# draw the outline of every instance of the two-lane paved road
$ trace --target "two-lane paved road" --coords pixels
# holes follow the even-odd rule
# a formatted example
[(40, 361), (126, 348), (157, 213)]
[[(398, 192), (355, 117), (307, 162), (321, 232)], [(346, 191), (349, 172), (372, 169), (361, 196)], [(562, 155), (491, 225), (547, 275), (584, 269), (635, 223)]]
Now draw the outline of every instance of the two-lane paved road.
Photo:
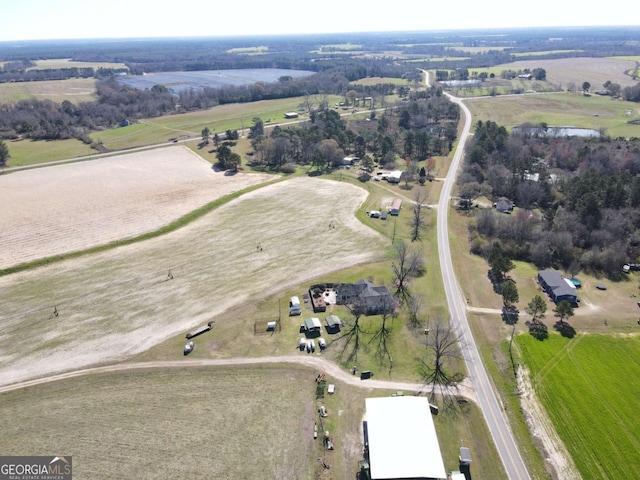
[(454, 327), (463, 340), (461, 346), (467, 369), (470, 382), (476, 393), (478, 403), (481, 408), (498, 452), (501, 458), (509, 479), (518, 480), (530, 480), (530, 476), (518, 449), (501, 403), (496, 396), (483, 364), (466, 315), (466, 300), (463, 296), (457, 283), (452, 261), (449, 242), (448, 217), (452, 190), (463, 154), (465, 145), (471, 128), (471, 113), (461, 99), (447, 94), (451, 101), (459, 105), (465, 117), (465, 124), (439, 199), (437, 221), (437, 231), (439, 258), (448, 305)]

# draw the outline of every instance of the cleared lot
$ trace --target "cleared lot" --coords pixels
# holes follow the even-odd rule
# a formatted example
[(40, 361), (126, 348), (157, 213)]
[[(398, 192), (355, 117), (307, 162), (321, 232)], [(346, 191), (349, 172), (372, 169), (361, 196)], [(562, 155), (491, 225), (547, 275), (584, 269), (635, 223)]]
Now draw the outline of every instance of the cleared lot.
[[(184, 228), (160, 237), (93, 255), (66, 261), (0, 278), (0, 308), (3, 330), (0, 339), (0, 385), (97, 363), (116, 360), (141, 352), (173, 335), (180, 334), (243, 302), (264, 298), (270, 294), (330, 272), (380, 257), (388, 241), (356, 220), (355, 212), (367, 197), (367, 190), (347, 183), (304, 177), (266, 186), (232, 201)], [(246, 355), (251, 355), (249, 339)], [(332, 221), (336, 228), (327, 228)]]
[(178, 146), (111, 157), (93, 161), (61, 165), (19, 172), (0, 176), (0, 204), (6, 207), (0, 216), (0, 243), (11, 247), (0, 250), (0, 269), (37, 259), (84, 249), (152, 231), (211, 201), (233, 192), (269, 180), (270, 176), (258, 174), (241, 174), (230, 176), (212, 170), (211, 165), (186, 147)]

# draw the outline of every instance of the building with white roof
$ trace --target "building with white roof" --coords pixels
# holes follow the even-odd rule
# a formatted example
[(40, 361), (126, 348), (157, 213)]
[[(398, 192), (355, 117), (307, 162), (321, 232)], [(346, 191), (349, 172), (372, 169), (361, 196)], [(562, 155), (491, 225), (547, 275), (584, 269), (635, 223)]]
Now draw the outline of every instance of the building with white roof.
[(447, 477), (432, 416), (427, 398), (414, 396), (366, 398), (366, 414), (365, 445), (368, 449), (370, 475), (372, 480), (414, 479), (427, 480), (435, 479), (443, 480)]

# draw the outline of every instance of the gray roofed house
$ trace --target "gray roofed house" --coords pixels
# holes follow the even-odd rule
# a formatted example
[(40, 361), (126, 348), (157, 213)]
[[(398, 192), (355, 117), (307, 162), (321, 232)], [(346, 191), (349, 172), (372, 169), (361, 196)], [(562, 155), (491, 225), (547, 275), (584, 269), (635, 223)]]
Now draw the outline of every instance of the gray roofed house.
[(498, 211), (502, 213), (506, 213), (510, 214), (513, 210), (513, 206), (514, 206), (512, 201), (505, 197), (500, 197), (495, 201), (493, 205), (496, 209)]
[(539, 283), (549, 295), (556, 304), (564, 300), (577, 307), (577, 299), (576, 288), (569, 280), (562, 277), (559, 271), (546, 269), (538, 272), (538, 281)]
[(335, 286), (337, 304), (350, 305), (361, 309), (365, 315), (375, 315), (385, 313), (393, 313), (397, 307), (397, 301), (385, 286), (376, 286), (368, 280), (363, 279), (351, 284), (339, 284)]

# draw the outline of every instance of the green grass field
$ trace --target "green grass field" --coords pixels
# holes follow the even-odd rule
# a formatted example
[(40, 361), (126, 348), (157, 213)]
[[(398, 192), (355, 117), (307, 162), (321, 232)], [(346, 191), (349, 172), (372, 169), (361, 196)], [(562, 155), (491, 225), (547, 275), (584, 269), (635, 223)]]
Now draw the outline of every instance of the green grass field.
[(553, 333), (547, 341), (540, 342), (527, 335), (519, 336), (517, 342), (537, 393), (554, 423), (560, 436), (570, 452), (583, 478), (588, 479), (623, 479), (631, 472), (640, 472), (640, 421), (635, 400), (640, 389), (640, 360), (637, 354), (640, 348), (640, 338), (636, 336), (581, 335), (569, 340)]
[(613, 137), (640, 137), (640, 129), (639, 125), (630, 125), (628, 121), (640, 118), (640, 109), (637, 103), (615, 100), (608, 97), (591, 96), (587, 97), (580, 95), (568, 93), (554, 94), (528, 95), (471, 99), (466, 102), (472, 112), (475, 124), (478, 120), (493, 121), (508, 128), (527, 122), (537, 123), (544, 122), (551, 126), (573, 126), (598, 130), (604, 129), (605, 133)]
[(408, 85), (412, 83), (404, 79), (392, 77), (369, 77), (367, 78), (361, 79), (350, 83), (354, 85), (370, 85), (385, 84), (404, 85)]

